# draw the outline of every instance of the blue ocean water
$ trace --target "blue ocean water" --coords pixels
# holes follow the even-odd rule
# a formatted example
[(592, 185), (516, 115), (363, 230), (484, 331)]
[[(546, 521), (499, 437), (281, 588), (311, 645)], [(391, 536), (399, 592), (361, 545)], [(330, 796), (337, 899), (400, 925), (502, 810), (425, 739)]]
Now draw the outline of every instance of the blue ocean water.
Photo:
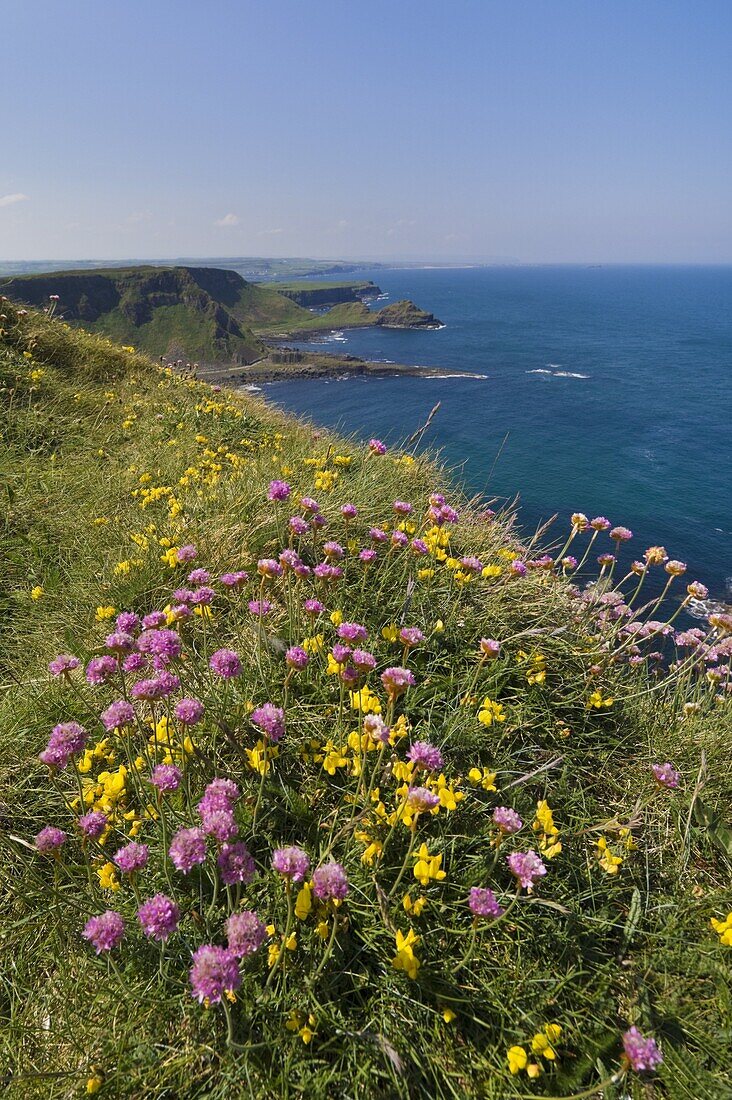
[(327, 337), (324, 348), (377, 360), (455, 368), (483, 377), (297, 381), (266, 385), (265, 397), (322, 425), (398, 443), (422, 424), (437, 401), (442, 404), (424, 443), (441, 451), (468, 489), (502, 499), (519, 498), (519, 524), (529, 530), (558, 511), (563, 531), (571, 511), (601, 514), (634, 530), (636, 557), (650, 544), (663, 543), (673, 556), (689, 562), (689, 575), (704, 581), (716, 599), (732, 599), (732, 400), (732, 267), (562, 267), (390, 270), (366, 272), (392, 300), (409, 297), (446, 323), (440, 331), (349, 330)]

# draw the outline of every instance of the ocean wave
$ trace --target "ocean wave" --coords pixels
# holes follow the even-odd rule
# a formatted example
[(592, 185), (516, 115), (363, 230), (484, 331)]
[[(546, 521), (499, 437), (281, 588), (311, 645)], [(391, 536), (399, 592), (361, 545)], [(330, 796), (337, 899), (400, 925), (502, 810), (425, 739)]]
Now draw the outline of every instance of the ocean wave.
[[(591, 376), (583, 373), (544, 368), (535, 368), (524, 372), (528, 374), (537, 374), (546, 375), (554, 377), (559, 377), (583, 379), (587, 379)], [(548, 367), (550, 368), (559, 366), (559, 364), (549, 364)]]
[(489, 378), (489, 375), (470, 372), (461, 373), (457, 372), (452, 372), (441, 374), (424, 374), (425, 379), (451, 379), (470, 380), (474, 379), (479, 380), (485, 380)]

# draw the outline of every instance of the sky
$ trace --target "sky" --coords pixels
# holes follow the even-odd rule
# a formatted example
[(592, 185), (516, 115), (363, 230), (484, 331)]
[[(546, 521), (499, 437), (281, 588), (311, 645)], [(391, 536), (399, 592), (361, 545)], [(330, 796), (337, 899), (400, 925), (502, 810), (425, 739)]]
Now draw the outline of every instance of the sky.
[(732, 263), (732, 3), (728, 0), (313, 0), (3, 0), (0, 24), (0, 260), (271, 256), (470, 262), (617, 262)]

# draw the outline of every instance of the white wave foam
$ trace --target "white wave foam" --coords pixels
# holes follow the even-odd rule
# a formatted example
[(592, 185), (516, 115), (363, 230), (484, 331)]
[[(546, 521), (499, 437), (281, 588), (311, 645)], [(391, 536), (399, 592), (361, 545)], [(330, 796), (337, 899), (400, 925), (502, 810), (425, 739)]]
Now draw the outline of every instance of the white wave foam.
[[(554, 377), (559, 377), (583, 379), (588, 379), (590, 376), (586, 374), (561, 370), (555, 370), (544, 368), (536, 368), (524, 372), (530, 374), (537, 374), (546, 375)], [(559, 366), (550, 364), (549, 366)]]

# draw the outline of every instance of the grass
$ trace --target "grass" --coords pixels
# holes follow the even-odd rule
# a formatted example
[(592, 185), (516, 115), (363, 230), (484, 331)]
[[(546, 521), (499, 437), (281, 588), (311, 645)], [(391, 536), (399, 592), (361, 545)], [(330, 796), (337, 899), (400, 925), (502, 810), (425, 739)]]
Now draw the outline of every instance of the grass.
[[(540, 549), (522, 544), (505, 515), (489, 520), (427, 458), (412, 453), (372, 455), (367, 448), (283, 416), (262, 403), (181, 378), (103, 340), (2, 302), (0, 384), (3, 403), (0, 754), (0, 1077), (10, 1098), (77, 1096), (89, 1086), (112, 1097), (507, 1097), (593, 1095), (620, 1066), (622, 1033), (633, 1023), (660, 1044), (665, 1060), (653, 1077), (628, 1076), (602, 1087), (602, 1096), (720, 1098), (731, 1094), (729, 952), (708, 924), (729, 910), (730, 834), (722, 820), (731, 802), (729, 697), (696, 669), (654, 673), (646, 659), (631, 667), (627, 641), (594, 601), (577, 599), (563, 577), (540, 567), (512, 577), (511, 560), (535, 560)], [(147, 612), (169, 606), (191, 567), (176, 564), (175, 548), (191, 543), (211, 575), (244, 568), (252, 578), (241, 594), (217, 584), (211, 611), (178, 625), (185, 658), (175, 664), (185, 693), (202, 699), (207, 713), (187, 749), (179, 726), (152, 743), (150, 721), (170, 714), (140, 702), (130, 736), (105, 734), (98, 715), (120, 692), (119, 681), (94, 688), (76, 671), (69, 683), (48, 676), (46, 663), (60, 651), (87, 661), (101, 653), (112, 624), (97, 608)], [(234, 812), (259, 873), (243, 890), (221, 888), (213, 857), (187, 877), (165, 860), (160, 808), (144, 785), (150, 766), (167, 757), (183, 766), (185, 787), (161, 806), (169, 829), (197, 823), (196, 803), (214, 775), (233, 778), (242, 791)], [(224, 943), (224, 918), (240, 904), (276, 927), (259, 953), (244, 961), (236, 1002), (202, 1007), (189, 994), (190, 953), (204, 942)], [(271, 849), (284, 843), (301, 845), (316, 865), (329, 855), (344, 863), (351, 887), (344, 904), (296, 918), (297, 946), (268, 965), (288, 925), (287, 890), (270, 868)], [(326, 671), (339, 613), (366, 627), (378, 670), (367, 679), (395, 733), (387, 749), (372, 748), (343, 681)], [(314, 566), (329, 538), (344, 545), (344, 576), (329, 585), (287, 577), (262, 582), (256, 562), (279, 556), (299, 494), (316, 497), (330, 526), (297, 542), (303, 560)], [(146, 898), (159, 890), (177, 898), (183, 920), (163, 951), (138, 928), (134, 889), (122, 875), (118, 891), (103, 891), (96, 871), (134, 833), (151, 848), (137, 887)], [(82, 849), (74, 823), (77, 780), (72, 766), (52, 778), (38, 759), (53, 725), (80, 720), (90, 732), (89, 771), (80, 772), (86, 804), (104, 805), (111, 823), (103, 849)], [(399, 820), (408, 770), (405, 748), (414, 740), (430, 740), (444, 754), (443, 776), (462, 800), (417, 818), (414, 831)], [(409, 537), (426, 536), (431, 554), (382, 547), (366, 569), (357, 557), (372, 525), (394, 528), (393, 500), (412, 501)], [(269, 700), (285, 710), (286, 733), (262, 775), (251, 752), (260, 739), (250, 709)], [(405, 656), (416, 683), (390, 707), (378, 673), (406, 659), (390, 633), (402, 626), (420, 628), (426, 639)], [(89, 916), (110, 907), (124, 914), (128, 934), (111, 956), (97, 956), (79, 934)], [(548, 869), (533, 893), (516, 893), (505, 855), (536, 847)], [(482, 921), (474, 941), (466, 899), (472, 886), (490, 886), (508, 912), (499, 922)], [(552, 809), (563, 849), (550, 859), (532, 822), (543, 799)], [(448, 493), (461, 518), (435, 531), (424, 518), (430, 492)], [(207, 658), (224, 645), (241, 654), (242, 674), (227, 683), (214, 679)], [(35, 853), (32, 838), (50, 822), (70, 834), (58, 860)], [(493, 810), (502, 804), (519, 812), (524, 828), (497, 847)], [(287, 674), (283, 651), (321, 633), (305, 671)], [(447, 876), (417, 882), (413, 855), (424, 842)], [(414, 978), (395, 966), (397, 934), (416, 933)], [(551, 1023), (561, 1027), (554, 1060), (532, 1054), (530, 1041)], [(658, 789), (649, 765), (670, 760), (682, 776), (678, 789)], [(509, 1073), (507, 1050), (518, 1044), (541, 1073)], [(284, 478), (296, 490), (287, 505), (266, 500), (272, 478)], [(127, 779), (120, 795), (96, 780), (127, 761)], [(328, 608), (315, 622), (303, 615), (302, 597), (317, 594)], [(600, 864), (600, 837), (622, 861), (614, 875)], [(498, 660), (480, 661), (482, 636), (501, 640)], [(486, 697), (500, 705), (505, 721), (480, 722)], [(263, 594), (273, 607), (261, 624), (247, 606)], [(469, 580), (464, 555), (476, 555), (489, 573)], [(427, 899), (420, 915), (405, 909), (404, 896)], [(339, 506), (355, 503), (359, 517), (345, 525)], [(363, 861), (371, 841), (385, 845), (381, 858)]]

